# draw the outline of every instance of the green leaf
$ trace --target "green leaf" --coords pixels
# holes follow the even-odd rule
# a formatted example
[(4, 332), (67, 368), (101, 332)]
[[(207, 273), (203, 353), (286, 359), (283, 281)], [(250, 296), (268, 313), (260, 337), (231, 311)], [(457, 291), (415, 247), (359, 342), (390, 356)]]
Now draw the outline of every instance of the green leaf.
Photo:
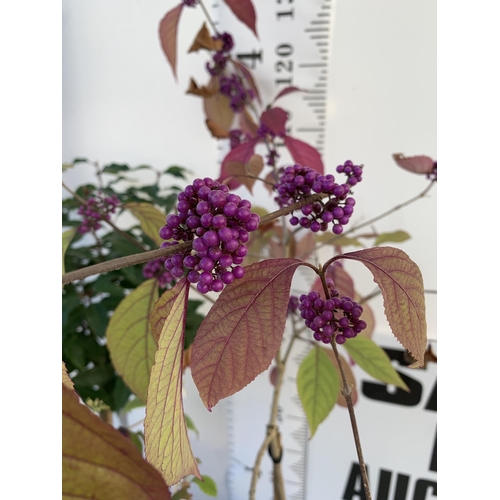
[(158, 296), (157, 280), (151, 279), (144, 282), (121, 301), (110, 320), (106, 332), (107, 344), (113, 364), (125, 382), (140, 399), (146, 400), (151, 368), (153, 365), (156, 346), (149, 324), (149, 316)]
[(343, 346), (355, 362), (367, 373), (376, 379), (388, 384), (394, 385), (408, 391), (409, 389), (392, 365), (389, 357), (384, 350), (374, 343), (371, 339), (359, 335), (352, 339), (348, 339)]
[(102, 171), (104, 173), (116, 173), (130, 170), (129, 166), (125, 164), (117, 164), (113, 163), (104, 167)]
[(199, 432), (195, 425), (194, 424), (193, 420), (187, 415), (185, 414), (184, 416), (187, 428), (195, 432), (197, 436), (198, 438), (199, 436)]
[(215, 482), (210, 476), (206, 475), (202, 475), (202, 481), (195, 477), (192, 482), (198, 485), (202, 491), (206, 494), (210, 496), (217, 497), (217, 487)]
[(337, 257), (361, 262), (371, 271), (375, 281), (382, 291), (385, 313), (394, 335), (398, 340), (413, 356), (417, 360), (412, 367), (422, 366), (424, 361), (424, 355), (427, 345), (427, 329), (425, 311), (425, 301), (423, 281), (420, 269), (408, 256), (404, 251), (390, 247), (376, 247), (355, 252), (343, 254)]
[(323, 349), (315, 345), (301, 363), (297, 375), (297, 387), (299, 396), (303, 407), (306, 414), (311, 434), (310, 439), (313, 437), (319, 424), (324, 421), (333, 408), (337, 400), (340, 389), (340, 378), (335, 367)]
[(344, 246), (348, 246), (365, 247), (358, 239), (341, 235), (334, 235), (327, 233), (322, 233), (324, 234), (314, 236), (317, 243), (326, 244), (330, 244), (334, 246), (338, 246), (342, 247)]
[(199, 328), (192, 345), (191, 371), (193, 379), (198, 389), (203, 402), (209, 410), (221, 399), (230, 396), (243, 388), (269, 367), (282, 341), (286, 320), (291, 282), (295, 271), (303, 262), (296, 259), (270, 259), (247, 266), (243, 278), (236, 280), (224, 289)]
[(62, 166), (62, 170), (63, 172), (70, 169), (74, 167), (74, 164), (72, 163), (63, 163)]
[(166, 224), (166, 216), (159, 210), (150, 203), (144, 202), (146, 203), (128, 203), (123, 206), (130, 210), (135, 217), (140, 221), (142, 230), (159, 246), (165, 241), (159, 236), (159, 230)]
[(64, 265), (65, 255), (66, 251), (71, 241), (75, 235), (77, 231), (77, 230), (76, 226), (62, 233), (62, 274), (66, 273), (65, 272), (65, 263)]
[(158, 471), (151, 465), (145, 461), (133, 443), (112, 426), (101, 420), (84, 405), (80, 404), (77, 395), (62, 384), (62, 498), (93, 498), (101, 500), (110, 500), (130, 498), (137, 500), (169, 500), (171, 496), (168, 488)]
[(405, 231), (400, 230), (395, 232), (385, 233), (378, 235), (374, 242), (374, 246), (377, 246), (383, 243), (392, 242), (400, 243), (406, 241), (412, 237)]
[(186, 179), (186, 172), (188, 172), (188, 170), (183, 167), (177, 166), (169, 166), (164, 172), (164, 173), (169, 174), (175, 177), (179, 178)]
[(138, 398), (133, 398), (126, 402), (122, 409), (123, 412), (128, 412), (134, 409), (139, 408), (145, 406), (144, 402)]
[(78, 386), (91, 387), (96, 385), (101, 387), (114, 378), (114, 371), (111, 365), (105, 366), (97, 366), (86, 371), (82, 371), (76, 376), (73, 379), (74, 384)]
[(144, 424), (145, 450), (147, 461), (160, 471), (167, 485), (173, 485), (189, 474), (201, 477), (191, 449), (183, 412), (182, 391), (182, 368), (185, 320), (189, 293), (189, 282), (184, 278), (176, 286), (179, 292), (171, 304), (170, 311), (161, 331), (147, 394), (146, 415)]

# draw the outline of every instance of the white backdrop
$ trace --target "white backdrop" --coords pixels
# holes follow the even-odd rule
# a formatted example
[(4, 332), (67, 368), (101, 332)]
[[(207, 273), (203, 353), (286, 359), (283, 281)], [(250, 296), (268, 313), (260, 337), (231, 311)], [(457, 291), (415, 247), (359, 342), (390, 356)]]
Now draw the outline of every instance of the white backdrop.
[[(184, 55), (204, 19), (200, 10), (186, 9), (181, 18), (179, 40), (178, 85), (174, 80), (169, 66), (160, 48), (157, 31), (159, 21), (177, 2), (167, 1), (120, 0), (73, 2), (66, 0), (63, 5), (63, 139), (62, 160), (67, 163), (82, 156), (101, 163), (123, 162), (133, 166), (146, 163), (161, 168), (174, 164), (182, 165), (202, 176), (218, 176), (217, 146), (206, 130), (200, 99), (184, 95), (190, 76), (205, 82), (203, 54)], [(427, 181), (396, 166), (390, 156), (397, 151), (407, 155), (424, 154), (437, 159), (436, 128), (436, 1), (338, 0), (330, 3), (334, 21), (330, 34), (327, 114), (324, 159), (327, 170), (332, 171), (337, 164), (349, 158), (365, 165), (364, 181), (355, 189), (357, 204), (352, 222), (367, 220), (416, 195), (426, 187)], [(200, 431), (200, 441), (194, 439), (193, 448), (202, 461), (202, 472), (211, 475), (218, 484), (221, 498), (230, 498), (227, 473), (230, 465), (226, 416), (229, 405), (236, 404), (245, 411), (245, 390), (233, 402), (221, 401), (210, 414), (203, 407), (190, 378), (186, 377), (186, 412), (192, 417)], [(374, 224), (378, 232), (403, 229), (413, 237), (399, 245), (421, 268), (426, 289), (436, 290), (436, 191), (436, 187), (427, 197)], [(346, 412), (339, 407), (320, 428), (310, 447), (308, 498), (317, 499), (319, 491), (326, 491), (331, 478), (317, 473), (321, 468), (316, 464), (330, 464), (331, 453), (320, 446), (342, 426), (342, 432), (349, 433), (349, 426), (335, 422)], [(384, 346), (393, 345), (380, 297), (370, 302), (375, 312), (378, 338)], [(345, 267), (352, 273), (359, 291), (364, 295), (374, 289), (371, 275), (359, 264), (348, 262)], [(273, 3), (256, 0), (260, 41), (264, 46), (274, 35), (265, 31)], [(92, 167), (80, 165), (64, 174), (63, 179), (72, 188), (92, 178)], [(410, 453), (410, 462), (401, 470), (391, 463), (373, 465), (421, 477), (421, 457)], [(428, 338), (437, 339), (436, 295), (427, 295)], [(274, 96), (268, 66), (273, 61), (265, 61), (257, 73), (263, 84), (264, 101)], [(369, 427), (361, 437), (367, 440), (393, 427), (386, 417), (375, 412), (378, 427)], [(249, 30), (243, 27), (235, 37), (242, 50), (256, 43)], [(255, 204), (273, 208), (266, 191), (257, 188)], [(221, 5), (212, 11), (221, 22), (231, 18)], [(248, 411), (267, 411), (269, 396), (261, 399), (262, 408), (257, 408), (254, 400)], [(282, 101), (290, 109), (299, 104), (299, 95), (292, 95)], [(432, 446), (433, 431), (422, 436), (427, 453)], [(264, 375), (254, 383), (254, 391), (267, 383)], [(372, 407), (359, 404), (360, 420)], [(307, 9), (310, 3), (296, 0), (296, 8)], [(306, 284), (299, 276), (293, 286), (298, 289)], [(345, 470), (339, 473), (339, 482), (345, 482)], [(249, 445), (259, 438), (248, 435)], [(256, 436), (263, 436), (265, 429), (261, 426)], [(300, 40), (300, 35), (292, 33), (293, 40)], [(242, 26), (231, 19), (231, 27)]]

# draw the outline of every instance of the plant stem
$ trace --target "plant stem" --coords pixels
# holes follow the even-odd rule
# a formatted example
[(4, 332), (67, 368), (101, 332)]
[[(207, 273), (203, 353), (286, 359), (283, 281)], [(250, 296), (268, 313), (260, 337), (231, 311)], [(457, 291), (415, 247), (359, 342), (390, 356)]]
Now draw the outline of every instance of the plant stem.
[(367, 471), (363, 456), (360, 439), (352, 399), (352, 391), (350, 387), (337, 350), (335, 338), (332, 338), (331, 345), (334, 352), (341, 375), (343, 382), (342, 393), (346, 400), (352, 428), (360, 469), (366, 500), (370, 500), (372, 499), (369, 486)]
[[(156, 258), (164, 256), (169, 256), (189, 251), (192, 247), (192, 241), (191, 241), (172, 246), (135, 254), (87, 267), (67, 273), (62, 276), (62, 285), (66, 284), (76, 280), (80, 280), (85, 278), (91, 276), (147, 262)], [(329, 195), (323, 194), (315, 194), (297, 202), (289, 206), (266, 215), (261, 218), (260, 225), (265, 224), (315, 201)]]
[(200, 5), (208, 22), (217, 36), (219, 33), (206, 8), (202, 0), (198, 0), (198, 2)]

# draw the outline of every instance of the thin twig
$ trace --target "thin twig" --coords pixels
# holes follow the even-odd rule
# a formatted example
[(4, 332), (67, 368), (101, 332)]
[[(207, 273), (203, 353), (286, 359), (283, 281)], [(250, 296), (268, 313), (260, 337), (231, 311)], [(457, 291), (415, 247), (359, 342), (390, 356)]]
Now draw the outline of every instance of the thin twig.
[(206, 8), (202, 0), (198, 0), (199, 3), (202, 9), (207, 20), (211, 26), (214, 32), (218, 35), (219, 35), (219, 33)]

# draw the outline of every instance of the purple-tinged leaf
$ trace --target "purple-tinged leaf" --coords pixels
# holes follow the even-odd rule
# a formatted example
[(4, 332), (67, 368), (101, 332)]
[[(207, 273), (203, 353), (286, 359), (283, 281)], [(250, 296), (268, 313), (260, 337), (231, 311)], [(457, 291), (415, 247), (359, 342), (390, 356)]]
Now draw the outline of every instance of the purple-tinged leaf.
[(298, 87), (293, 86), (289, 86), (281, 90), (276, 96), (273, 101), (274, 104), (278, 99), (287, 95), (291, 93), (298, 92), (308, 92), (307, 90), (298, 88)]
[(234, 65), (240, 70), (247, 81), (248, 85), (250, 86), (254, 93), (260, 105), (262, 103), (259, 92), (258, 88), (250, 71), (244, 64), (236, 60), (231, 60)]
[[(246, 186), (250, 193), (253, 194), (253, 187), (257, 178), (262, 170), (264, 165), (262, 156), (258, 155), (253, 155), (247, 163), (230, 161), (225, 163), (225, 169), (229, 176), (234, 176), (241, 184)], [(254, 177), (249, 177), (250, 174)]]
[(337, 257), (362, 262), (372, 273), (375, 281), (382, 291), (385, 313), (393, 333), (397, 340), (410, 352), (421, 366), (424, 361), (424, 355), (427, 345), (424, 289), (422, 276), (419, 268), (408, 256), (404, 251), (390, 247), (378, 247), (344, 254)]
[(286, 134), (285, 124), (288, 118), (288, 113), (281, 108), (272, 108), (263, 112), (261, 116), (261, 124), (268, 128), (271, 132), (278, 136), (282, 136)]
[[(260, 139), (258, 137), (247, 142), (240, 144), (230, 151), (223, 160), (221, 166), (221, 170), (218, 182), (222, 183), (232, 175), (225, 168), (228, 163), (234, 161), (244, 163), (246, 164), (254, 154), (254, 150), (257, 143)], [(238, 187), (242, 184), (240, 180), (233, 178), (226, 183), (230, 189), (234, 189)]]
[(418, 156), (406, 157), (401, 153), (397, 153), (392, 155), (394, 160), (398, 166), (404, 169), (417, 174), (429, 174), (433, 172), (435, 160), (427, 156), (419, 155)]
[(245, 108), (242, 113), (239, 113), (238, 116), (239, 125), (242, 132), (249, 138), (256, 138), (257, 136), (258, 125), (254, 121), (250, 114), (248, 112), (246, 108)]
[(334, 284), (334, 288), (339, 291), (340, 296), (348, 296), (354, 298), (355, 293), (354, 284), (353, 280), (344, 268), (341, 262), (337, 261), (330, 265), (325, 274), (325, 277), (333, 280)]
[(169, 11), (160, 22), (159, 29), (159, 35), (162, 48), (172, 69), (175, 78), (177, 81), (176, 66), (177, 44), (177, 34), (179, 19), (184, 5), (182, 2), (181, 4)]
[(306, 166), (323, 174), (324, 172), (324, 166), (319, 152), (314, 148), (308, 144), (292, 137), (285, 135), (284, 140), (286, 146), (295, 162), (303, 166)]
[(219, 81), (217, 77), (212, 77), (207, 85), (206, 89), (209, 93), (216, 92), (208, 96), (203, 99), (203, 105), (207, 121), (208, 119), (217, 124), (221, 131), (229, 132), (234, 118), (234, 113), (230, 106), (230, 100), (228, 96), (224, 95), (219, 92)]
[(189, 283), (185, 279), (178, 283), (178, 292), (170, 307), (170, 311), (161, 331), (147, 394), (146, 415), (144, 425), (144, 431), (145, 453), (147, 461), (159, 471), (168, 485), (176, 484), (184, 477), (191, 474), (201, 478), (197, 465), (190, 446), (183, 407), (182, 394), (182, 365), (185, 328), (189, 290)]
[(191, 368), (193, 379), (199, 391), (202, 401), (209, 410), (221, 399), (229, 396), (241, 390), (269, 367), (281, 343), (286, 322), (290, 288), (294, 272), (303, 261), (295, 259), (273, 259), (256, 263), (246, 267), (244, 277), (236, 280), (224, 289), (199, 328), (193, 344)]
[(252, 30), (256, 37), (258, 37), (256, 29), (256, 13), (253, 5), (251, 0), (224, 0), (224, 1), (238, 19), (246, 25)]

